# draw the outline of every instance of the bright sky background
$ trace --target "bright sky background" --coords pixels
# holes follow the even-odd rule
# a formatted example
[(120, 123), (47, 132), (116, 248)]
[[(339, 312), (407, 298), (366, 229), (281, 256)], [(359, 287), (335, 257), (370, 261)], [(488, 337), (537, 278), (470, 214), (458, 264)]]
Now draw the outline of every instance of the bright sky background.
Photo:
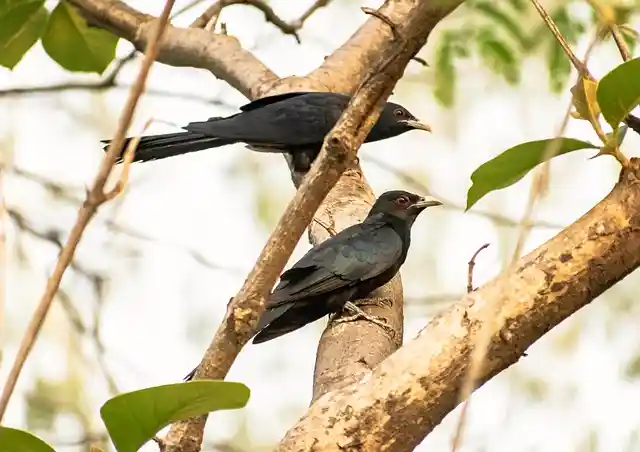
[[(271, 227), (294, 192), (281, 156), (254, 154), (238, 145), (132, 167), (131, 186), (123, 201), (104, 207), (89, 229), (77, 253), (79, 264), (108, 278), (100, 324), (107, 365), (121, 392), (178, 381), (196, 364), (223, 315), (228, 299), (237, 292), (271, 230), (256, 218), (256, 201), (259, 191), (269, 190)], [(640, 282), (636, 273), (536, 343), (519, 363), (490, 382), (474, 395), (463, 451), (640, 451), (640, 385), (624, 377), (624, 369), (640, 350), (639, 308), (633, 296)], [(372, 157), (417, 176), (437, 196), (463, 206), (471, 172), (483, 162), (519, 142), (553, 137), (567, 108), (568, 96), (549, 95), (545, 65), (541, 58), (526, 60), (521, 85), (510, 88), (475, 59), (460, 66), (457, 107), (446, 111), (432, 99), (432, 71), (413, 62), (392, 97), (433, 127), (434, 134), (412, 132), (391, 140), (365, 145), (361, 152), (366, 176), (376, 193), (399, 188), (415, 190), (366, 159)], [(0, 98), (0, 146), (16, 167), (81, 189), (91, 182), (103, 155), (99, 141), (112, 135), (128, 90), (116, 89), (106, 92), (70, 92)], [(246, 410), (214, 414), (208, 424), (208, 436), (215, 443), (246, 434), (251, 442), (241, 450), (276, 443), (305, 411), (310, 397), (315, 351), (324, 319), (275, 341), (244, 349), (227, 379), (244, 382), (253, 390)], [(498, 226), (484, 216), (452, 209), (433, 209), (422, 215), (414, 227), (412, 248), (402, 272), (407, 299), (464, 292), (468, 259), (483, 242), (493, 245), (479, 257), (474, 279), (478, 285), (499, 273), (515, 248), (517, 229)], [(382, 2), (338, 1), (313, 15), (301, 33), (302, 45), (264, 21), (261, 13), (247, 6), (225, 9), (223, 19), (232, 33), (279, 75), (304, 75), (315, 67), (366, 19), (359, 4), (375, 7)], [(22, 375), (5, 419), (7, 425), (25, 428), (26, 394), (34, 388), (36, 377), (58, 382), (73, 374), (95, 431), (103, 429), (97, 409), (110, 396), (90, 337), (79, 341), (63, 310), (56, 304)], [(177, 124), (233, 113), (246, 99), (204, 70), (172, 68), (158, 64), (152, 70), (149, 87), (175, 93), (190, 93), (228, 106), (150, 95), (141, 100), (135, 122), (136, 132), (149, 117)], [(617, 179), (618, 164), (609, 157), (587, 160), (593, 153), (584, 150), (553, 161), (551, 192), (536, 211), (536, 219), (564, 225), (577, 219), (608, 192)], [(16, 228), (10, 226), (6, 330), (0, 381), (5, 381), (20, 339), (57, 258), (57, 248), (25, 235), (20, 238), (27, 261), (18, 260)], [(78, 205), (56, 201), (38, 185), (20, 176), (6, 176), (6, 202), (40, 230), (57, 229), (69, 233)], [(37, 45), (14, 71), (0, 70), (0, 89), (88, 78), (63, 72)], [(515, 186), (487, 196), (473, 210), (491, 211), (516, 220), (523, 214), (531, 180), (529, 176)], [(97, 302), (89, 284), (73, 271), (66, 275), (62, 286), (89, 325)], [(78, 440), (83, 433), (75, 417), (59, 415), (53, 431), (35, 431), (62, 452), (82, 450), (65, 444)], [(447, 451), (459, 410), (454, 411), (416, 450)], [(405, 341), (411, 340), (439, 308), (411, 304), (406, 311)], [(590, 66), (595, 76), (602, 76), (620, 60), (614, 47), (606, 44), (597, 50)], [(295, 20), (310, 2), (272, 1), (271, 5), (284, 19)], [(107, 231), (104, 223), (111, 220), (156, 240), (147, 242)], [(529, 252), (558, 231), (536, 227), (525, 244)], [(572, 120), (565, 136), (594, 140), (594, 135), (586, 124)], [(157, 15), (162, 2), (135, 0), (132, 6)], [(202, 267), (184, 249), (193, 249), (224, 270)], [(625, 141), (626, 154), (635, 157), (640, 140), (634, 135)], [(125, 68), (118, 80), (129, 83), (137, 72), (138, 62)], [(591, 431), (597, 433), (599, 448), (589, 450), (588, 439)], [(174, 21), (178, 26), (190, 23), (200, 10)], [(309, 246), (303, 237), (293, 257), (298, 259)], [(152, 132), (175, 130), (166, 124), (154, 124)], [(419, 54), (430, 61), (432, 42)], [(131, 47), (121, 42), (118, 54), (125, 55)], [(584, 54), (587, 38), (576, 51)], [(237, 170), (253, 166), (256, 173)], [(151, 443), (142, 450), (157, 450)], [(533, 398), (532, 387), (542, 395)], [(635, 444), (628, 444), (635, 430)]]

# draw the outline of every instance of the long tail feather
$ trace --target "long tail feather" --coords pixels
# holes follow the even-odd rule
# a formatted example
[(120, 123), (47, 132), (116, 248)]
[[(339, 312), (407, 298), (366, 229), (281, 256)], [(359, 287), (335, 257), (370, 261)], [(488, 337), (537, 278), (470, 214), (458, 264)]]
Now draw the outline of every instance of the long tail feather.
[(298, 329), (327, 315), (329, 311), (324, 303), (314, 302), (299, 302), (289, 303), (266, 310), (260, 320), (258, 328), (258, 333), (253, 339), (252, 344), (258, 344), (271, 340)]
[[(196, 134), (189, 132), (180, 132), (176, 133), (156, 135), (142, 137), (135, 152), (133, 162), (142, 162), (161, 159), (235, 143), (238, 140), (225, 139)], [(124, 153), (128, 144), (132, 138), (126, 138), (122, 153), (118, 158), (117, 163), (122, 162)], [(102, 140), (102, 143), (108, 144), (112, 140)], [(105, 146), (104, 148), (105, 152), (109, 146)]]

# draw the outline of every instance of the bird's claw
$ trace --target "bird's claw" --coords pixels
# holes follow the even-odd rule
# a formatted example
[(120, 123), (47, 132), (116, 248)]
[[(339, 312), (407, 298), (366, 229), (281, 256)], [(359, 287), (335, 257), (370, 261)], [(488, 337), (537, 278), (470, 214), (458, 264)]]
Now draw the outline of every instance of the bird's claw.
[[(349, 322), (351, 322), (362, 319), (366, 320), (380, 327), (389, 333), (391, 337), (395, 337), (395, 330), (390, 326), (389, 326), (385, 320), (379, 317), (368, 314), (365, 312), (352, 302), (347, 302), (344, 306), (344, 310), (348, 311), (351, 315), (338, 318), (332, 315), (331, 321), (335, 324)], [(371, 304), (370, 302), (365, 304)]]
[(363, 306), (377, 306), (383, 308), (392, 307), (392, 300), (387, 297), (374, 297), (368, 298), (360, 299), (351, 303), (358, 307)]

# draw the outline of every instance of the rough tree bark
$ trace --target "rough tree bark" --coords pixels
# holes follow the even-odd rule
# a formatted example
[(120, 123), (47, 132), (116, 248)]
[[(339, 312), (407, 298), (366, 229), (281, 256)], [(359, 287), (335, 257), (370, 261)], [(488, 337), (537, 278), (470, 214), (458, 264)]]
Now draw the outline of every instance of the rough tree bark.
[(333, 451), (411, 451), (458, 404), (459, 390), (465, 378), (473, 347), (487, 308), (492, 310), (492, 302), (499, 301), (504, 325), (500, 330), (493, 331), (487, 357), (478, 380), (483, 383), (516, 362), (536, 340), (640, 266), (640, 159), (633, 158), (629, 168), (622, 171), (618, 183), (604, 199), (582, 217), (550, 240), (519, 260), (516, 265), (470, 294), (432, 320), (414, 340), (406, 344), (360, 380), (343, 389), (329, 393), (317, 400), (295, 427), (290, 430), (278, 448), (278, 452)]
[[(636, 211), (640, 173), (638, 161), (634, 160), (610, 195), (584, 217), (534, 252), (522, 258), (517, 266), (490, 282), (432, 321), (417, 338), (397, 351), (402, 338), (402, 286), (398, 277), (373, 296), (389, 299), (391, 307), (369, 309), (371, 313), (385, 318), (395, 331), (394, 337), (367, 321), (330, 326), (324, 331), (318, 350), (314, 383), (314, 401), (308, 412), (282, 441), (279, 451), (344, 450), (411, 450), (457, 403), (457, 395), (485, 305), (497, 297), (504, 303), (505, 328), (494, 333), (488, 360), (482, 372), (483, 381), (514, 363), (527, 347), (551, 328), (619, 280), (640, 264), (639, 215)], [(395, 27), (373, 16), (342, 46), (306, 77), (279, 78), (230, 36), (217, 35), (201, 29), (169, 27), (161, 46), (159, 61), (176, 66), (206, 68), (251, 99), (288, 91), (317, 90), (353, 93), (370, 70), (395, 49), (402, 48), (407, 56), (415, 54), (425, 43), (430, 32), (439, 21), (461, 4), (463, 0), (387, 0), (379, 10)], [(318, 221), (310, 227), (311, 242), (317, 243), (327, 238), (326, 224), (336, 231), (363, 219), (373, 199), (373, 194), (357, 164), (349, 166), (316, 214)], [(95, 25), (108, 29), (142, 49), (148, 37), (153, 17), (140, 13), (118, 0), (69, 0)], [(173, 451), (195, 451), (200, 445), (203, 423), (197, 422), (184, 423), (174, 431), (178, 439), (167, 448)], [(402, 72), (408, 57), (396, 71)]]

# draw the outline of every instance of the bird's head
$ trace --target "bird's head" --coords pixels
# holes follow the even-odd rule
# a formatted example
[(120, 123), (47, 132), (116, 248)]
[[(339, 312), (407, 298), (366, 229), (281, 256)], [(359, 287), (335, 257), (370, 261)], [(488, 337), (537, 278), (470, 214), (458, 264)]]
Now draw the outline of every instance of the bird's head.
[(430, 126), (421, 122), (406, 109), (402, 106), (392, 102), (388, 102), (383, 109), (377, 122), (371, 131), (367, 141), (375, 141), (396, 136), (411, 130), (422, 130), (431, 132)]
[(420, 213), (429, 207), (442, 205), (442, 202), (434, 198), (426, 198), (406, 191), (398, 190), (386, 192), (379, 196), (368, 215), (374, 215), (380, 213), (390, 214), (410, 222), (411, 225)]

